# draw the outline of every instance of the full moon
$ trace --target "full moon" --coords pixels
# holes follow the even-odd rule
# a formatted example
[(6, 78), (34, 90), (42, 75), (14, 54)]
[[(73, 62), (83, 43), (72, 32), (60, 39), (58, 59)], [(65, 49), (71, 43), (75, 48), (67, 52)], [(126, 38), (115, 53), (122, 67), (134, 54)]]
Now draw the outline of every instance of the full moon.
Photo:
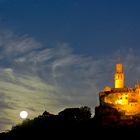
[(28, 114), (28, 112), (26, 111), (21, 111), (20, 114), (20, 118), (25, 119), (27, 118)]

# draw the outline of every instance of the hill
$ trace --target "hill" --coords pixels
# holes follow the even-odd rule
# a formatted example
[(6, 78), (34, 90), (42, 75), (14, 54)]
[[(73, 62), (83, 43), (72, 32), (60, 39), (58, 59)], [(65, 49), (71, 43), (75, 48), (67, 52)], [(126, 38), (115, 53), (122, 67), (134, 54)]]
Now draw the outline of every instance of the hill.
[(100, 138), (104, 136), (104, 138), (109, 138), (112, 134), (116, 138), (129, 136), (134, 138), (135, 136), (139, 134), (140, 126), (140, 117), (138, 116), (122, 116), (124, 115), (118, 113), (115, 109), (103, 106), (99, 106), (95, 108), (95, 116), (91, 118), (91, 112), (89, 107), (83, 106), (85, 107), (75, 108), (67, 108), (60, 112), (56, 115), (50, 113), (46, 111), (43, 112), (43, 114), (31, 120), (27, 119), (22, 122), (22, 123), (12, 127), (12, 129), (8, 132), (4, 132), (0, 134), (0, 140), (9, 140), (32, 139), (30, 140), (37, 139), (44, 139), (44, 140), (49, 138), (66, 139), (83, 138), (88, 139), (91, 137), (96, 137)]

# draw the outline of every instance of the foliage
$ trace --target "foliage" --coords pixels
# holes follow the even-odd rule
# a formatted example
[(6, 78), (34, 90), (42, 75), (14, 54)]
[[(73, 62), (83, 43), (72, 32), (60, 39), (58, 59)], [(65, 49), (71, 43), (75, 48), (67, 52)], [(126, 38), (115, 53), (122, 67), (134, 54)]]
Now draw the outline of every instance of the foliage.
[[(105, 131), (105, 134), (110, 133), (116, 132), (116, 127), (118, 132), (119, 128), (126, 128), (132, 131), (135, 128), (140, 129), (140, 116), (134, 117), (129, 117), (125, 117), (125, 119), (121, 120), (121, 114), (120, 114), (113, 108), (106, 106), (99, 106), (95, 108), (95, 115), (92, 119), (90, 108), (86, 106), (83, 106), (79, 108), (67, 108), (60, 112), (56, 115), (50, 113), (46, 111), (43, 112), (43, 114), (31, 120), (27, 119), (22, 122), (22, 123), (12, 127), (12, 128), (9, 132), (5, 132), (0, 134), (0, 140), (4, 140), (33, 139), (39, 139), (37, 140), (44, 139), (48, 139), (49, 137), (52, 139), (56, 137), (58, 138), (56, 139), (62, 139), (62, 138), (66, 139), (71, 137), (71, 139), (73, 139), (77, 137), (78, 140), (80, 136), (86, 136), (85, 140), (86, 139), (90, 138), (93, 134), (93, 131), (95, 136), (97, 131), (103, 134)], [(98, 135), (99, 140), (100, 139), (100, 135)], [(124, 131), (119, 131), (122, 132)]]
[(73, 120), (85, 120), (90, 119), (91, 115), (91, 111), (89, 107), (85, 106), (84, 107), (78, 108), (67, 108), (59, 113), (59, 116), (63, 117), (64, 119)]

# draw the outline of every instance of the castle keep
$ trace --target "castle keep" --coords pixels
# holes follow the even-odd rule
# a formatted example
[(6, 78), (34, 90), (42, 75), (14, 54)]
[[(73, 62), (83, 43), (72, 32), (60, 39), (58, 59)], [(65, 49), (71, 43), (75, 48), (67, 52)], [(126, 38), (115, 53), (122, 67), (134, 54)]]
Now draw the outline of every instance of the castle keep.
[(103, 106), (109, 106), (113, 108), (116, 108), (118, 111), (119, 112), (125, 115), (135, 115), (140, 114), (140, 85), (137, 83), (136, 83), (134, 88), (129, 87), (125, 87), (124, 82), (124, 75), (121, 62), (120, 64), (116, 64), (116, 71), (114, 75), (114, 86), (113, 88), (109, 87), (105, 87), (101, 92), (99, 92), (100, 105)]

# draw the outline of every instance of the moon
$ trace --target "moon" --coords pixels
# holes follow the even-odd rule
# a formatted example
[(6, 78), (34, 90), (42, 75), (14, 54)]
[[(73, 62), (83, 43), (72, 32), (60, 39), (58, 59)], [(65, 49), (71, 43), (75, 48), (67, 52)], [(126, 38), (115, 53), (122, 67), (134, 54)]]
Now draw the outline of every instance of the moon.
[(28, 117), (28, 112), (26, 111), (21, 111), (19, 115), (20, 115), (20, 118), (25, 119)]

